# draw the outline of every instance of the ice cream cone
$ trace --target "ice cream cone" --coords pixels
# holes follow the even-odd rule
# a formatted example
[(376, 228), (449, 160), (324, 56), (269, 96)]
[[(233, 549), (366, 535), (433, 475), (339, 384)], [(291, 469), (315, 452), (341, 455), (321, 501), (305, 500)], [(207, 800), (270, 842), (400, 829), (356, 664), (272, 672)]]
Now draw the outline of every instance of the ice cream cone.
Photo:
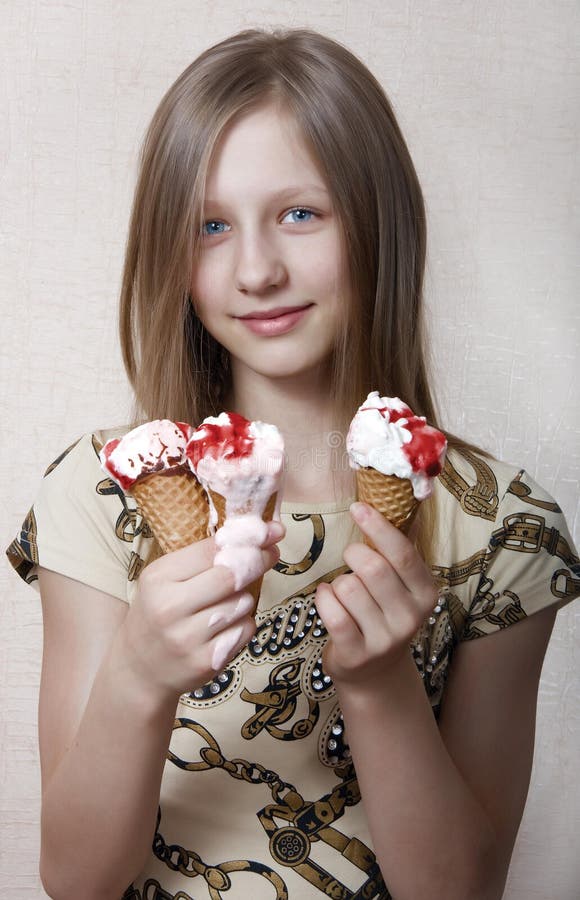
[[(416, 515), (420, 502), (414, 496), (412, 482), (408, 479), (403, 479), (393, 475), (386, 475), (371, 467), (363, 467), (356, 470), (357, 494), (358, 500), (365, 502), (377, 509), (387, 520), (404, 533), (407, 534)], [(369, 546), (374, 547), (372, 541), (365, 535), (363, 539)]]
[(209, 512), (209, 503), (204, 489), (192, 472), (187, 467), (181, 467), (170, 474), (153, 474), (137, 481), (130, 490), (164, 553), (171, 552), (206, 538), (208, 534)]
[[(220, 494), (210, 490), (209, 494), (214, 505), (217, 515), (217, 521), (216, 530), (220, 528), (224, 523), (226, 519), (226, 499)], [(270, 497), (262, 514), (262, 518), (264, 522), (268, 522), (272, 520), (276, 504), (277, 493), (273, 493)], [(256, 609), (258, 602), (263, 580), (263, 576), (261, 576), (245, 588), (254, 598)], [(250, 503), (245, 509), (238, 510), (239, 514), (253, 514), (253, 510)]]
[[(374, 507), (403, 533), (408, 534), (421, 502), (432, 494), (435, 479), (442, 470), (447, 444), (445, 434), (428, 424), (424, 416), (416, 416), (405, 402), (398, 397), (380, 396), (377, 390), (370, 392), (350, 423), (346, 441), (349, 463), (356, 473), (358, 498)], [(374, 545), (365, 536), (365, 541), (370, 547)]]

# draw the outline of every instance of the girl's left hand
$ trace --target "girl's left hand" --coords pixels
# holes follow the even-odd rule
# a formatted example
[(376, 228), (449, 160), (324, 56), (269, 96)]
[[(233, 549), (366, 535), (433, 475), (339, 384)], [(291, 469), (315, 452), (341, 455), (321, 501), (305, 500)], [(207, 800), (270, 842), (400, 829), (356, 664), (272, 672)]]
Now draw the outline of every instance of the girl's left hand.
[(324, 667), (335, 683), (361, 687), (374, 685), (408, 652), (411, 640), (437, 603), (437, 588), (428, 568), (411, 541), (368, 504), (357, 503), (351, 506), (351, 514), (362, 531), (371, 538), (377, 550), (361, 543), (349, 544), (344, 553), (344, 560), (353, 573), (338, 576), (331, 584), (321, 583), (316, 589), (316, 607), (330, 636), (323, 654)]

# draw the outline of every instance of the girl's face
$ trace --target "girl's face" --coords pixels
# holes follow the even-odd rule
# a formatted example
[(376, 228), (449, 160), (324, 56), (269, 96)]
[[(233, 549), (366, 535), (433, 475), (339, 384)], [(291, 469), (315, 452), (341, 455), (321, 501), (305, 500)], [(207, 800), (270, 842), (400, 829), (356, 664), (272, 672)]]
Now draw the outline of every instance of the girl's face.
[(207, 330), (231, 354), (234, 379), (244, 366), (267, 377), (290, 377), (313, 372), (330, 357), (347, 300), (347, 270), (341, 247), (339, 224), (321, 173), (290, 119), (281, 115), (272, 105), (247, 114), (228, 128), (219, 142), (208, 175), (200, 256), (190, 285), (196, 311)]

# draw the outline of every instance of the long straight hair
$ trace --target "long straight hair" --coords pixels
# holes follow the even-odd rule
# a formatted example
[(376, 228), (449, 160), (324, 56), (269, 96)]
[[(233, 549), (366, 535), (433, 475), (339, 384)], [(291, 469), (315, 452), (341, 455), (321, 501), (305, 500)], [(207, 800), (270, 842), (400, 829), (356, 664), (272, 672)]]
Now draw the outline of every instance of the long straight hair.
[[(219, 413), (230, 385), (229, 356), (199, 321), (190, 289), (202, 231), (205, 187), (214, 149), (226, 127), (245, 114), (268, 103), (291, 116), (318, 163), (330, 193), (341, 230), (350, 283), (346, 291), (342, 330), (334, 346), (329, 394), (336, 420), (344, 428), (370, 390), (401, 398), (418, 414), (440, 428), (428, 377), (422, 305), (426, 247), (426, 222), (422, 191), (411, 157), (384, 89), (359, 58), (338, 42), (309, 29), (250, 29), (239, 32), (204, 51), (177, 79), (161, 100), (144, 139), (128, 237), (120, 301), (120, 335), (125, 366), (135, 394), (134, 422), (163, 417), (198, 424), (205, 416)], [(450, 434), (450, 446), (469, 446)]]

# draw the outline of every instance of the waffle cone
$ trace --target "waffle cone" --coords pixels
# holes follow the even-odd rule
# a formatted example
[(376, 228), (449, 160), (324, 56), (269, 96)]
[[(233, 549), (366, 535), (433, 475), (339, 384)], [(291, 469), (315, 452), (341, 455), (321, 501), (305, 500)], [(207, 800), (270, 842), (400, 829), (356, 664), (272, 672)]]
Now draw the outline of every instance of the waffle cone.
[[(386, 475), (372, 468), (361, 468), (356, 470), (357, 494), (358, 500), (365, 502), (377, 509), (385, 518), (407, 535), (419, 507), (419, 501), (414, 497), (411, 480), (391, 475)], [(374, 546), (370, 540), (364, 535), (364, 542), (370, 546)]]
[(175, 474), (153, 474), (135, 483), (131, 490), (145, 518), (164, 553), (171, 552), (208, 537), (209, 505), (205, 491), (193, 473), (184, 469)]
[[(226, 519), (226, 501), (224, 497), (218, 493), (210, 490), (209, 494), (217, 512), (217, 521), (216, 530), (222, 526)], [(273, 493), (270, 497), (262, 514), (263, 521), (268, 522), (272, 520), (276, 504), (277, 493)], [(251, 593), (254, 599), (256, 609), (258, 603), (263, 579), (263, 575), (248, 585), (245, 590)], [(241, 512), (246, 513), (252, 513), (253, 511), (251, 504)]]

